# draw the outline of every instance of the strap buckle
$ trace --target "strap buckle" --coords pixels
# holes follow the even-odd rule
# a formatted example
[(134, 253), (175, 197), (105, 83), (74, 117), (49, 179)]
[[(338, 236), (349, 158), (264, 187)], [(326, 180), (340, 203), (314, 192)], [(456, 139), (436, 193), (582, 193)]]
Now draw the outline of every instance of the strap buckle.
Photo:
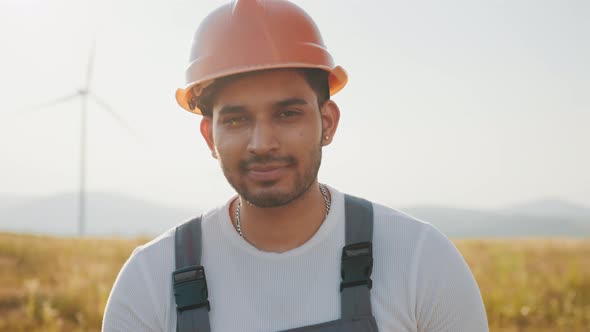
[(175, 270), (172, 275), (173, 281), (173, 287), (177, 310), (180, 312), (187, 310), (194, 309), (206, 306), (208, 311), (210, 311), (210, 304), (208, 300), (208, 293), (206, 280), (203, 266), (197, 266), (196, 265), (182, 268)]
[(370, 277), (372, 273), (373, 262), (372, 249), (372, 242), (364, 242), (347, 245), (344, 247), (342, 252), (341, 273), (342, 281), (340, 285), (340, 289), (341, 293), (344, 288), (353, 287), (361, 285), (366, 285), (370, 290), (372, 287), (372, 281)]

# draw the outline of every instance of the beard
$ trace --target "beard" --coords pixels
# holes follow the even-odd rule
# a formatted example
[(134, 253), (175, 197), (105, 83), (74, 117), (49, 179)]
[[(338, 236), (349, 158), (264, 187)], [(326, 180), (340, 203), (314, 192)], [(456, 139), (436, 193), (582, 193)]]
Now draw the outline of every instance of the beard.
[[(298, 160), (291, 156), (258, 155), (238, 163), (237, 172), (234, 172), (228, 165), (221, 163), (222, 170), (228, 182), (245, 201), (252, 205), (262, 208), (270, 208), (283, 206), (289, 204), (303, 195), (310, 188), (317, 178), (322, 158), (322, 145), (318, 144), (311, 149), (308, 154), (309, 158), (309, 165), (301, 172), (297, 172), (293, 182), (288, 189), (283, 190), (273, 187), (277, 181), (262, 182), (255, 185), (258, 188), (251, 188), (246, 182), (242, 180), (242, 176), (251, 164), (260, 164), (276, 162), (284, 163), (290, 165), (287, 167), (296, 167), (298, 164)], [(268, 189), (266, 190), (253, 190), (261, 187)]]

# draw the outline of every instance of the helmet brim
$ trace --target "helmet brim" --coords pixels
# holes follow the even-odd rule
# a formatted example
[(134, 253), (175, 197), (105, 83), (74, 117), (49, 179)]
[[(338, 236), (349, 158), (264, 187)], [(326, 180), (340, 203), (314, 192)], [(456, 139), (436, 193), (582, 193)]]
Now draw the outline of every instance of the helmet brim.
[(259, 68), (249, 68), (249, 70), (239, 70), (229, 73), (225, 73), (216, 77), (211, 77), (201, 81), (193, 82), (185, 87), (177, 89), (175, 95), (176, 100), (179, 105), (186, 110), (195, 114), (202, 115), (201, 111), (198, 107), (198, 96), (195, 97), (192, 88), (204, 82), (209, 82), (218, 78), (249, 72), (253, 72), (261, 70), (284, 68), (318, 68), (326, 70), (330, 73), (328, 78), (330, 91), (330, 96), (332, 96), (344, 88), (348, 81), (348, 75), (342, 66), (336, 66), (332, 69), (316, 66), (303, 66), (300, 64), (286, 64), (279, 66), (266, 66)]

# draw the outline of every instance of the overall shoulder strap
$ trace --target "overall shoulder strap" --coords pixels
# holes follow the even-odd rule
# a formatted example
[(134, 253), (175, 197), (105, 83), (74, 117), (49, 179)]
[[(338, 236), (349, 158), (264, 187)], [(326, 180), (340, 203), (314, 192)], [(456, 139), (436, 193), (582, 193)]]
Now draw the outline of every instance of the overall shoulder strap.
[(201, 254), (201, 216), (190, 221), (180, 225), (176, 228), (175, 235), (175, 257), (176, 269), (172, 275), (173, 287), (176, 304), (177, 314), (177, 332), (210, 332), (209, 313), (210, 308), (208, 298), (207, 286), (204, 269), (200, 264)]
[(342, 280), (340, 288), (341, 294), (341, 319), (363, 316), (371, 316), (372, 312), (370, 298), (370, 290), (372, 286), (371, 274), (373, 265), (372, 246), (373, 224), (373, 208), (372, 203), (364, 199), (345, 194), (345, 246), (342, 253), (341, 272)]

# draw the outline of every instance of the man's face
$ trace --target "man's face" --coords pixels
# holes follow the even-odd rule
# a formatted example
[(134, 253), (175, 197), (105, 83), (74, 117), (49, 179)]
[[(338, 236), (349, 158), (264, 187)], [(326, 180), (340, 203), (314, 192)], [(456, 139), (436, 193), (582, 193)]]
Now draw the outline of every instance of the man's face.
[[(326, 102), (320, 111), (315, 92), (311, 88), (301, 73), (295, 70), (275, 70), (259, 72), (238, 78), (222, 86), (217, 93), (212, 106), (213, 111), (212, 116), (203, 118), (201, 125), (201, 131), (214, 155), (219, 161), (224, 174), (230, 184), (244, 199), (254, 205), (261, 207), (274, 207), (284, 205), (301, 196), (315, 182), (321, 161), (322, 146), (330, 142), (338, 122), (339, 112), (336, 105), (331, 101)], [(324, 132), (328, 132), (329, 140), (324, 138)]]

